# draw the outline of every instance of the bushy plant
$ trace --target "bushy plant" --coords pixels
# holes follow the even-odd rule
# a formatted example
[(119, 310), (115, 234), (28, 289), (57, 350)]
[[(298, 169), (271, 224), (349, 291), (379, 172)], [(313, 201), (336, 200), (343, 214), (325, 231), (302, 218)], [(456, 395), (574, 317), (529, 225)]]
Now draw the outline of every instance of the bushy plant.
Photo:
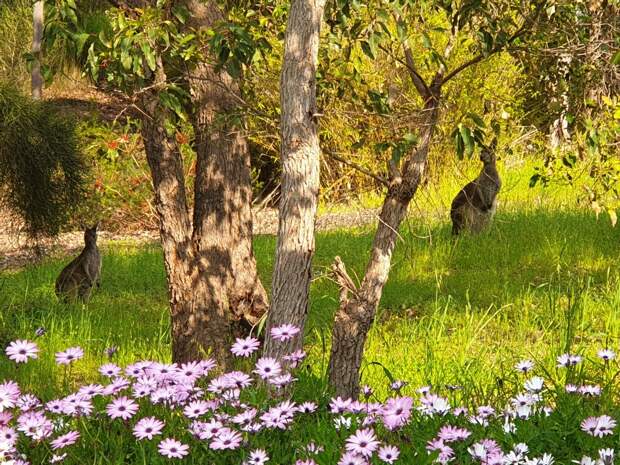
[(3, 39), (0, 43), (0, 80), (10, 80), (20, 86), (25, 86), (28, 82), (29, 76), (26, 61), (22, 55), (30, 51), (32, 39), (32, 8), (31, 3), (27, 0), (9, 0), (0, 3), (0, 35)]
[(6, 84), (0, 84), (0, 201), (22, 218), (30, 235), (56, 235), (62, 226), (68, 222), (72, 213), (83, 197), (88, 171), (79, 149), (75, 131), (75, 122), (56, 111), (50, 103), (35, 101), (23, 95), (13, 86)]
[(546, 186), (552, 183), (563, 183), (574, 187), (579, 193), (579, 200), (593, 210), (597, 216), (604, 211), (609, 217), (613, 226), (617, 224), (617, 210), (620, 205), (620, 162), (618, 158), (618, 146), (620, 139), (620, 101), (617, 97), (611, 98), (605, 96), (596, 116), (585, 118), (582, 123), (583, 128), (574, 130), (573, 139), (554, 150), (542, 150), (546, 155), (544, 161), (539, 165), (531, 179), (532, 186), (539, 182)]
[[(79, 346), (54, 354), (55, 363), (65, 367), (66, 391), (54, 399), (42, 399), (22, 391), (17, 383), (6, 378), (0, 385), (0, 458), (13, 464), (40, 463), (168, 463), (179, 459), (186, 463), (233, 464), (322, 464), (361, 465), (387, 463), (449, 463), (491, 465), (550, 465), (555, 462), (612, 465), (619, 436), (615, 430), (618, 411), (614, 390), (618, 367), (614, 351), (604, 348), (593, 354), (559, 354), (556, 369), (549, 372), (528, 359), (517, 363), (513, 372), (505, 375), (506, 405), (474, 405), (465, 398), (459, 398), (459, 386), (409, 388), (403, 381), (391, 380), (392, 397), (380, 400), (367, 385), (360, 400), (333, 398), (318, 394), (314, 399), (301, 398), (294, 386), (297, 376), (304, 382), (304, 352), (286, 355), (284, 365), (265, 357), (253, 360), (261, 344), (255, 338), (238, 339), (230, 350), (238, 358), (238, 370), (222, 374), (211, 359), (179, 365), (142, 360), (122, 368), (113, 362), (115, 347), (105, 350), (109, 360), (99, 367), (101, 383), (77, 386), (71, 371), (85, 354)], [(53, 354), (41, 354), (34, 342), (19, 340), (9, 343), (5, 354), (16, 363), (15, 370), (30, 370), (36, 363), (47, 363)], [(288, 325), (271, 329), (279, 341), (291, 337), (299, 329)], [(39, 328), (36, 336), (45, 338), (45, 331)]]

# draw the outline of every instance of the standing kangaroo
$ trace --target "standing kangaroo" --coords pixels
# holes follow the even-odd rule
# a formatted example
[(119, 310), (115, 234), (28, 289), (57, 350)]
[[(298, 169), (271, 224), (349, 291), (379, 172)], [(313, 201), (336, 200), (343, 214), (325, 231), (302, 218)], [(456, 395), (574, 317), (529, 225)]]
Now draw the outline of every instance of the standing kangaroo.
[(464, 228), (473, 233), (478, 233), (489, 225), (495, 213), (497, 205), (497, 195), (501, 186), (501, 181), (497, 171), (495, 149), (497, 142), (495, 138), (490, 147), (484, 147), (481, 152), (480, 158), (484, 165), (478, 177), (463, 188), (457, 195), (452, 202), (450, 215), (453, 223), (452, 234), (457, 236)]
[(100, 286), (101, 258), (97, 244), (97, 224), (90, 228), (85, 228), (84, 237), (85, 246), (81, 253), (62, 270), (56, 281), (55, 289), (57, 296), (65, 301), (79, 299), (86, 302), (89, 298), (94, 285)]

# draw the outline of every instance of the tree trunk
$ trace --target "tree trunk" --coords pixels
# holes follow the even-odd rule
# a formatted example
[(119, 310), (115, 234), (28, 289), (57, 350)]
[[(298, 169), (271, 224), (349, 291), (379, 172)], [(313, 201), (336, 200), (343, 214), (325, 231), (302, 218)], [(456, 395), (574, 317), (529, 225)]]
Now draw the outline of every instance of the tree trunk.
[[(359, 392), (359, 375), (366, 338), (373, 321), (382, 293), (383, 288), (388, 279), (393, 251), (398, 237), (398, 230), (401, 223), (406, 216), (408, 206), (421, 182), (434, 129), (437, 123), (439, 110), (439, 90), (436, 88), (434, 95), (426, 102), (424, 126), (421, 139), (413, 156), (404, 163), (402, 175), (395, 176), (392, 180), (383, 204), (365, 275), (359, 289), (351, 289), (351, 281), (343, 267), (339, 271), (338, 281), (341, 288), (340, 306), (335, 317), (332, 335), (332, 344), (329, 368), (329, 382), (338, 396), (357, 399)], [(349, 301), (348, 292), (352, 292), (353, 296)]]
[(165, 133), (164, 121), (169, 112), (159, 105), (158, 93), (164, 85), (166, 79), (161, 61), (159, 59), (154, 88), (144, 98), (145, 115), (142, 121), (142, 134), (155, 192), (155, 202), (160, 224), (160, 232), (169, 291), (172, 326), (172, 356), (174, 362), (184, 362), (203, 358), (210, 349), (216, 359), (225, 366), (229, 360), (228, 341), (229, 337), (225, 275), (221, 270), (205, 270), (202, 261), (197, 259), (196, 244), (192, 238), (190, 217), (187, 203), (182, 159), (175, 141)]
[[(293, 0), (290, 9), (286, 32), (284, 56), (281, 75), (281, 136), (282, 140), (281, 155), (282, 163), (281, 196), (279, 207), (279, 227), (272, 287), (272, 303), (268, 314), (265, 355), (278, 358), (302, 347), (304, 327), (308, 310), (309, 287), (311, 278), (311, 264), (315, 246), (314, 239), (314, 230), (319, 184), (319, 145), (316, 102), (316, 74), (321, 22), (325, 0)], [(270, 329), (288, 322), (301, 329), (300, 334), (285, 342), (278, 342), (271, 337)]]
[[(267, 309), (269, 300), (258, 275), (252, 242), (252, 193), (250, 171), (250, 153), (241, 127), (236, 127), (231, 117), (239, 114), (237, 107), (239, 86), (225, 70), (216, 71), (211, 63), (204, 62), (190, 71), (189, 79), (194, 109), (193, 122), (196, 138), (197, 163), (196, 168), (194, 221), (194, 238), (198, 246), (199, 256), (205, 267), (207, 273), (225, 273), (231, 316), (238, 320), (242, 319), (251, 325), (256, 324)], [(191, 13), (190, 26), (197, 29), (210, 27), (223, 18), (217, 5), (212, 2), (206, 3), (190, 0), (187, 5)]]
[(33, 8), (33, 31), (32, 54), (33, 58), (31, 74), (31, 94), (34, 99), (41, 99), (43, 90), (43, 79), (41, 71), (41, 61), (42, 57), (41, 52), (43, 36), (44, 20), (44, 0), (39, 0), (34, 3)]

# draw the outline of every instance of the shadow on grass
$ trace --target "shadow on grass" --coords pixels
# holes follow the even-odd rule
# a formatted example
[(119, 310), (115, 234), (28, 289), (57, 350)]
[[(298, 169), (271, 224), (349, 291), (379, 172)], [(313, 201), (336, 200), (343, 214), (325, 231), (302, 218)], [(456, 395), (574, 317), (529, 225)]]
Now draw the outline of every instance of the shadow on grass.
[[(490, 230), (478, 236), (463, 236), (453, 243), (448, 223), (428, 226), (411, 217), (401, 229), (402, 240), (397, 245), (389, 281), (385, 288), (381, 306), (383, 316), (411, 318), (430, 314), (449, 300), (454, 311), (460, 311), (466, 306), (483, 310), (494, 304), (497, 308), (519, 301), (559, 271), (577, 277), (590, 276), (595, 283), (604, 281), (609, 269), (614, 270), (620, 253), (618, 242), (620, 230), (586, 212), (537, 210), (527, 213), (499, 214)], [(167, 293), (162, 254), (158, 246), (134, 246), (120, 244), (103, 249), (102, 285), (86, 308), (97, 338), (108, 339), (110, 331), (116, 331), (118, 340), (124, 337), (149, 337), (149, 333), (160, 331), (161, 321), (167, 318)], [(329, 334), (334, 313), (338, 305), (336, 285), (326, 276), (336, 254), (343, 259), (353, 279), (361, 279), (372, 242), (374, 227), (319, 233), (314, 263), (315, 277), (311, 292), (310, 328)], [(27, 319), (34, 327), (44, 324), (51, 312), (61, 316), (78, 310), (61, 306), (53, 294), (53, 282), (67, 260), (50, 262), (5, 276), (0, 303), (6, 313), (0, 323), (0, 333), (8, 337), (17, 319)], [(270, 236), (257, 236), (255, 242), (255, 251), (263, 284), (270, 287), (275, 238)]]
[[(492, 227), (479, 236), (465, 235), (452, 242), (449, 224), (428, 226), (418, 223), (412, 216), (401, 229), (402, 240), (397, 244), (389, 280), (384, 290), (381, 307), (393, 311), (394, 316), (413, 316), (427, 314), (450, 299), (455, 310), (467, 306), (484, 309), (492, 305), (499, 307), (513, 303), (548, 282), (555, 273), (573, 277), (568, 279), (591, 278), (594, 284), (603, 283), (610, 271), (615, 272), (620, 252), (619, 244), (620, 232), (603, 219), (598, 220), (590, 212), (537, 210), (528, 213), (498, 214)], [(315, 273), (325, 272), (335, 255), (341, 255), (352, 275), (362, 277), (371, 245), (373, 229), (327, 233), (317, 237), (317, 252), (315, 260)], [(313, 286), (312, 323), (320, 327), (330, 327), (333, 313), (337, 306), (337, 290), (334, 284), (322, 278)]]

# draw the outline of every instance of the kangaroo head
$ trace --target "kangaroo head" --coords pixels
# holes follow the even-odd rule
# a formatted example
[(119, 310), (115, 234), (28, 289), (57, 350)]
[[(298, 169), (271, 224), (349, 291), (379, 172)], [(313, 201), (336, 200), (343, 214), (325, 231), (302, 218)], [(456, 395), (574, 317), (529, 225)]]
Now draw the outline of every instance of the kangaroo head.
[(481, 151), (480, 156), (480, 160), (486, 165), (495, 162), (496, 158), (494, 152), (484, 147)]
[(97, 229), (99, 225), (98, 221), (94, 226), (90, 227), (86, 227), (84, 233), (84, 240), (86, 245), (95, 244), (96, 244), (97, 238)]
[(480, 159), (485, 165), (497, 162), (496, 161), (496, 156), (495, 151), (497, 144), (497, 138), (494, 138), (489, 146), (483, 146), (480, 155)]

